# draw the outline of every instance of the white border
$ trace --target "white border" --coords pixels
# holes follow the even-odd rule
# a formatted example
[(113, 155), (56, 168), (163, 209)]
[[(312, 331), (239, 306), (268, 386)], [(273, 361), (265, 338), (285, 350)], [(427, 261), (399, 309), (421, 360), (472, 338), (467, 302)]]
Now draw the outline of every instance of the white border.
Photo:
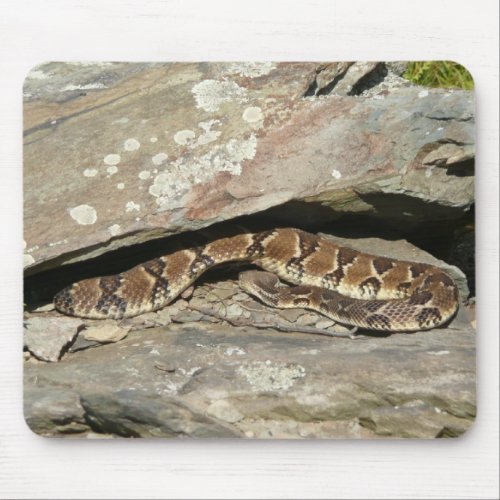
[[(498, 256), (498, 0), (476, 2), (453, 0), (386, 1), (358, 0), (335, 1), (321, 0), (227, 0), (223, 1), (155, 0), (138, 2), (130, 0), (4, 0), (0, 7), (0, 221), (2, 246), (0, 271), (0, 498), (265, 498), (498, 498)], [(38, 438), (27, 429), (22, 417), (21, 306), (22, 203), (21, 88), (24, 75), (32, 65), (48, 60), (122, 60), (126, 61), (183, 60), (371, 60), (427, 59), (453, 59), (465, 64), (475, 77), (478, 116), (477, 193), (478, 233), (478, 418), (473, 428), (462, 439), (422, 442), (276, 441), (254, 442), (218, 441), (61, 441)]]

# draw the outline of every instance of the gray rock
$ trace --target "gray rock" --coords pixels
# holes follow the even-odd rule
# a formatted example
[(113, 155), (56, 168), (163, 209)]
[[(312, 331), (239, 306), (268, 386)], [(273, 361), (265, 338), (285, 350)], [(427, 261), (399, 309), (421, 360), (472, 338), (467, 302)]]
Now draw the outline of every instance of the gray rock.
[(74, 318), (55, 316), (42, 317), (32, 316), (25, 321), (24, 338), (24, 345), (30, 352), (40, 360), (54, 362), (59, 360), (63, 352), (74, 340), (78, 334), (79, 330), (83, 328), (84, 322), (78, 318)]
[(80, 398), (78, 393), (70, 389), (63, 387), (46, 386), (37, 380), (32, 380), (28, 374), (25, 378), (24, 403), (24, 416), (28, 427), (38, 434), (47, 436), (58, 435), (76, 435), (84, 433), (89, 429), (84, 410), (80, 403)]
[(81, 334), (87, 341), (95, 341), (102, 343), (117, 342), (125, 338), (130, 330), (130, 327), (124, 328), (120, 327), (113, 321), (105, 321), (100, 324), (85, 329)]
[[(234, 436), (257, 437), (447, 437), (460, 435), (470, 427), (475, 417), (475, 335), (469, 324), (461, 322), (452, 328), (412, 334), (376, 335), (349, 340), (304, 334), (259, 330), (249, 327), (240, 328), (203, 323), (176, 325), (130, 333), (122, 342), (70, 354), (57, 364), (25, 364), (25, 412), (28, 423), (35, 432), (62, 436), (69, 429), (120, 436)], [(61, 380), (65, 385), (61, 396)]]
[(117, 391), (112, 394), (94, 393), (87, 393), (81, 396), (81, 403), (85, 411), (85, 417), (94, 431), (114, 434), (125, 437), (240, 437), (240, 432), (194, 411), (180, 401), (175, 399), (148, 394), (141, 394), (126, 389)]
[(217, 400), (210, 404), (207, 408), (207, 414), (218, 419), (227, 422), (234, 423), (239, 421), (245, 416), (237, 410), (231, 403), (225, 400)]
[[(466, 214), (474, 200), (474, 109), (472, 92), (418, 88), (404, 81), (383, 63), (314, 63), (100, 64), (85, 66), (51, 63), (36, 68), (48, 77), (42, 80), (28, 76), (25, 82), (25, 268), (26, 276), (130, 246), (274, 207), (274, 215), (285, 221), (332, 221), (346, 214), (369, 215), (397, 228), (420, 227), (431, 220), (445, 224)], [(462, 306), (449, 327), (412, 334), (368, 334), (339, 338), (311, 334), (314, 325), (336, 330), (322, 317), (303, 310), (272, 311), (240, 292), (234, 281), (197, 287), (165, 310), (122, 321), (117, 325), (131, 332), (118, 343), (101, 344), (77, 334), (84, 322), (70, 318), (27, 314), (26, 347), (36, 358), (60, 363), (43, 363), (27, 356), (25, 363), (25, 418), (32, 431), (47, 436), (304, 438), (309, 437), (450, 437), (462, 435), (475, 419), (475, 341), (473, 311)], [(438, 265), (452, 274), (464, 299), (469, 295), (465, 275), (404, 241), (386, 241), (376, 238), (336, 238), (344, 244), (371, 253)]]
[[(297, 63), (126, 64), (114, 63), (85, 66), (50, 62), (35, 69), (47, 77), (39, 80), (28, 75), (25, 84), (25, 142), (24, 146), (25, 226), (25, 267), (27, 275), (68, 263), (86, 260), (109, 251), (268, 209), (292, 201), (306, 203), (315, 213), (315, 220), (331, 220), (347, 213), (368, 214), (405, 227), (431, 220), (452, 220), (461, 217), (473, 204), (474, 108), (472, 92), (422, 88), (406, 84), (383, 84), (395, 75), (382, 63), (325, 63)], [(306, 212), (302, 204), (300, 210), (284, 210), (289, 221), (301, 220)], [(304, 98), (314, 80), (320, 95)], [(136, 92), (147, 86), (148, 92)]]

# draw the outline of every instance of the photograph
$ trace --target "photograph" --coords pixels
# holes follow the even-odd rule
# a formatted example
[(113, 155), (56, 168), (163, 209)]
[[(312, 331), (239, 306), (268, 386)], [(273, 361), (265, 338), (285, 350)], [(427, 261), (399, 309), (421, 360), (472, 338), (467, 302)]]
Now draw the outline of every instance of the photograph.
[(456, 438), (466, 433), (476, 418), (475, 114), (474, 81), (466, 67), (455, 61), (236, 61), (202, 62), (48, 61), (32, 67), (23, 82), (23, 397), (24, 419), (33, 433), (47, 438), (94, 439), (150, 438), (335, 439), (415, 439)]

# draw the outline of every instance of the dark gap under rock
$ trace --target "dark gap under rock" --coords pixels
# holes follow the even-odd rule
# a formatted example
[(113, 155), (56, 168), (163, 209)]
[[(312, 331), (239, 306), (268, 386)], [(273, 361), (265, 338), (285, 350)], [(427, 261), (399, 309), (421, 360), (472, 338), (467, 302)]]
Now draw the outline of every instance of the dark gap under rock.
[[(304, 91), (303, 97), (307, 97), (322, 96), (330, 94), (336, 86), (344, 77), (350, 67), (353, 63), (342, 64), (343, 67), (336, 67), (334, 74), (328, 66), (321, 66), (316, 69), (316, 76), (310, 84), (305, 92)], [(322, 78), (323, 82), (320, 82), (320, 75)]]
[[(464, 256), (462, 260), (456, 256), (460, 254), (460, 247), (452, 253), (456, 232), (460, 233), (464, 227), (473, 227), (474, 219), (473, 210), (464, 216), (451, 221), (446, 218), (436, 218), (432, 223), (424, 220), (414, 224), (401, 224), (400, 220), (389, 221), (366, 215), (348, 215), (334, 214), (331, 208), (315, 203), (295, 201), (254, 215), (241, 217), (232, 221), (217, 224), (200, 231), (188, 232), (118, 249), (88, 260), (60, 266), (54, 269), (44, 271), (25, 277), (24, 302), (29, 310), (52, 301), (53, 296), (64, 287), (82, 279), (119, 273), (145, 261), (183, 249), (204, 244), (215, 239), (240, 233), (245, 230), (254, 232), (279, 227), (294, 227), (315, 233), (322, 232), (336, 236), (356, 238), (377, 237), (389, 240), (404, 239), (443, 260), (448, 260), (450, 253), (454, 255), (454, 262), (467, 262), (468, 270), (462, 269), (473, 284), (474, 269), (470, 269), (470, 258)], [(200, 278), (199, 282), (208, 282), (219, 279), (223, 276), (236, 278), (238, 273), (234, 267), (242, 268), (242, 263), (229, 263), (219, 268), (209, 271)], [(380, 211), (389, 211), (389, 207), (380, 206)]]
[(359, 96), (364, 92), (382, 83), (388, 74), (388, 70), (385, 64), (380, 63), (370, 72), (365, 75), (356, 83), (355, 83), (350, 91), (347, 95), (352, 96)]
[(471, 177), (475, 175), (475, 164), (474, 160), (465, 160), (465, 161), (454, 163), (447, 166), (446, 175), (452, 175), (458, 177)]

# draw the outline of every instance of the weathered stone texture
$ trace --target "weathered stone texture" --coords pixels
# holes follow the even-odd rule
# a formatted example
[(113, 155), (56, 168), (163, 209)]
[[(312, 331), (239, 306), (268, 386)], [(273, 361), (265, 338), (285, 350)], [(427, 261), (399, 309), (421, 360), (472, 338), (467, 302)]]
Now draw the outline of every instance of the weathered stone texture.
[(474, 201), (471, 163), (474, 153), (474, 111), (471, 93), (463, 91), (421, 89), (393, 75), (389, 81), (382, 63), (329, 64), (307, 63), (131, 64), (113, 63), (90, 65), (51, 63), (35, 68), (26, 78), (24, 115), (25, 125), (24, 168), (25, 190), (25, 268), (29, 274), (64, 263), (87, 259), (110, 250), (256, 212), (294, 200), (316, 201), (329, 208), (329, 218), (348, 213), (373, 214), (407, 224), (430, 219), (453, 219), (462, 215)]

